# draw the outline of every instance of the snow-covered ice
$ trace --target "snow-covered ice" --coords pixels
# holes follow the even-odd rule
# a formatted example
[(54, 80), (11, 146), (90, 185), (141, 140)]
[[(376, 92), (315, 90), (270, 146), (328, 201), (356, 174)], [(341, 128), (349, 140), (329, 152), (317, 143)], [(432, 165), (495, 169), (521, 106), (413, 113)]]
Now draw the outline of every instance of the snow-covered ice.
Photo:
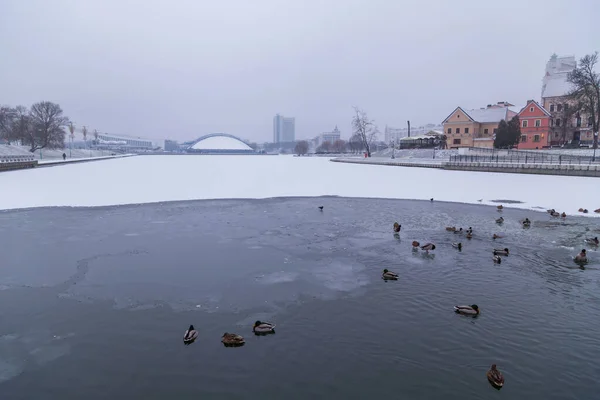
[(574, 215), (580, 207), (593, 210), (600, 207), (600, 187), (598, 178), (454, 171), (433, 169), (335, 163), (321, 157), (259, 156), (220, 156), (143, 156), (114, 159), (98, 162), (65, 165), (59, 168), (41, 168), (0, 173), (0, 209), (9, 209), (51, 206), (99, 206), (199, 199), (293, 197), (330, 195), (360, 197), (435, 200), (480, 204), (496, 204), (492, 200), (513, 200), (523, 202), (518, 204), (503, 203), (505, 207), (533, 208), (554, 208)]

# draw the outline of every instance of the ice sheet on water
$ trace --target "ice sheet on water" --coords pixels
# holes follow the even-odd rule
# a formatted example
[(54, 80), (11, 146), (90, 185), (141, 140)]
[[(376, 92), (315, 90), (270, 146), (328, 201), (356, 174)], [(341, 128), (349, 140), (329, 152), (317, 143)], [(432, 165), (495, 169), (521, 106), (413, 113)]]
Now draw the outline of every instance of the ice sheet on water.
[(265, 275), (261, 275), (256, 278), (256, 282), (267, 285), (275, 284), (279, 283), (292, 282), (297, 279), (299, 274), (294, 272), (279, 271), (271, 273)]
[(351, 260), (341, 260), (334, 260), (322, 267), (313, 271), (314, 275), (326, 288), (338, 291), (348, 292), (368, 284), (369, 283), (369, 279), (365, 272), (365, 267), (363, 265)]

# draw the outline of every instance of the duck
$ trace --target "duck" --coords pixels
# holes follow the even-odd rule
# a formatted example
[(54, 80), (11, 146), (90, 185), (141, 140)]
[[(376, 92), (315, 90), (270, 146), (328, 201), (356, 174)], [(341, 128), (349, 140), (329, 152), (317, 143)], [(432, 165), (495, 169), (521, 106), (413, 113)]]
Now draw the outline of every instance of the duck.
[(498, 205), (497, 208), (497, 210), (503, 210), (503, 205)]
[(480, 313), (479, 307), (475, 304), (474, 304), (470, 306), (454, 306), (454, 308), (455, 312), (460, 314), (467, 315), (479, 315)]
[(324, 206), (320, 206), (318, 207), (320, 211), (323, 211)]
[(445, 229), (447, 230), (445, 231), (454, 232), (456, 231), (456, 227), (446, 227)]
[(382, 278), (385, 280), (397, 280), (398, 278), (398, 274), (390, 271), (388, 269), (384, 269), (382, 274)]
[(462, 250), (462, 243), (458, 242), (459, 243), (452, 243), (452, 247), (458, 249), (459, 251)]
[(412, 244), (413, 249), (418, 249), (416, 248), (420, 247), (420, 243), (417, 241), (413, 241)]
[(564, 212), (562, 212), (561, 215), (562, 218), (566, 218), (567, 216), (568, 215)]
[(228, 347), (231, 346), (241, 346), (245, 344), (245, 341), (243, 337), (239, 335), (232, 333), (226, 333), (228, 332), (224, 333), (221, 340), (224, 345)]
[(499, 234), (495, 234), (494, 232), (493, 237), (494, 240), (497, 239), (503, 238), (503, 235)]
[(435, 245), (431, 243), (424, 244), (426, 245), (421, 246), (421, 249), (427, 252), (431, 250), (435, 250), (436, 246)]
[(583, 211), (584, 214), (587, 214), (588, 212), (587, 208), (586, 210), (585, 208)]
[(504, 218), (502, 217), (499, 218), (494, 221), (498, 224), (503, 224), (504, 220)]
[(505, 249), (494, 249), (493, 251), (493, 255), (497, 255), (508, 256), (509, 254), (509, 249), (507, 248), (503, 248)]
[(596, 213), (600, 213), (600, 208), (593, 211)]
[(591, 238), (585, 239), (585, 242), (590, 245), (598, 246), (600, 242), (599, 243), (598, 237), (593, 237), (595, 238)]
[(186, 344), (190, 344), (194, 342), (198, 335), (198, 333), (195, 329), (193, 325), (190, 325), (188, 329), (185, 333), (183, 338), (183, 342)]
[(458, 228), (460, 229), (454, 231), (455, 234), (461, 234), (463, 233), (463, 229), (462, 228)]
[(264, 322), (257, 320), (254, 325), (253, 328), (253, 332), (258, 335), (263, 334), (275, 333), (274, 329), (276, 325), (268, 322)]
[(554, 210), (556, 209), (550, 209), (546, 211), (548, 212), (547, 213), (551, 214), (557, 211)]
[(588, 261), (587, 258), (587, 254), (585, 249), (582, 249), (580, 253), (574, 258), (575, 262), (577, 262), (584, 263)]
[(553, 211), (553, 212), (549, 214), (553, 217), (560, 217), (560, 213), (559, 213), (555, 211)]
[(493, 258), (494, 263), (500, 264), (502, 260), (500, 256), (498, 255), (494, 255)]
[(524, 218), (526, 219), (522, 222), (523, 227), (529, 227), (531, 226), (531, 222), (528, 218)]
[(583, 214), (584, 210), (583, 208), (579, 208), (578, 211), (578, 212), (582, 212)]
[(468, 239), (472, 239), (473, 235), (472, 236), (472, 232), (468, 231), (467, 230), (466, 238)]
[(395, 222), (393, 226), (393, 229), (395, 233), (396, 233), (400, 232), (401, 228), (401, 225), (397, 222)]
[(430, 198), (430, 201), (433, 202), (434, 200), (434, 198)]
[(504, 382), (504, 378), (501, 372), (497, 369), (496, 364), (492, 364), (490, 370), (487, 371), (486, 375), (488, 380), (494, 387), (499, 389), (503, 387)]

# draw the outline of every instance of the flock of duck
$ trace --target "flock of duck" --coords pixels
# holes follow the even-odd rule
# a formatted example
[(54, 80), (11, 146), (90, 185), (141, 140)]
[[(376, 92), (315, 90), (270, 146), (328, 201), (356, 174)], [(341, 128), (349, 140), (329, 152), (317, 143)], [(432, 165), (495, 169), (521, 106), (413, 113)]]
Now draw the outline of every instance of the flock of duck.
[[(489, 381), (495, 388), (499, 389), (503, 387), (504, 382), (504, 378), (501, 372), (497, 369), (496, 364), (493, 364), (486, 374)], [(475, 304), (471, 305), (462, 305), (454, 306), (454, 311), (459, 314), (473, 316), (477, 316), (481, 313), (479, 307)], [(510, 252), (508, 248), (498, 249), (496, 248), (492, 250), (493, 256), (493, 262), (499, 264), (503, 261), (501, 256), (509, 256)], [(452, 232), (460, 235), (465, 234), (466, 239), (472, 239), (473, 235), (473, 228), (469, 227), (465, 232), (462, 228), (446, 227), (446, 231)], [(413, 251), (418, 251), (419, 248), (427, 253), (430, 251), (435, 250), (436, 246), (432, 243), (427, 243), (422, 245), (417, 241), (413, 241), (412, 244)], [(398, 280), (399, 276), (398, 274), (387, 269), (383, 269), (382, 277), (385, 281), (392, 280)], [(582, 249), (580, 253), (574, 257), (574, 261), (579, 264), (584, 264), (588, 262), (586, 250)], [(551, 216), (556, 218), (560, 217), (564, 219), (568, 216), (564, 212), (560, 213), (553, 209), (546, 210)], [(598, 237), (584, 239), (584, 242), (589, 245), (597, 247), (600, 243)], [(532, 221), (526, 218), (520, 222), (524, 229), (531, 227)], [(401, 225), (396, 221), (393, 226), (393, 230), (395, 235), (401, 231)], [(452, 247), (462, 251), (462, 242), (453, 242)], [(495, 220), (496, 224), (501, 225), (505, 222), (504, 218), (501, 216)], [(493, 234), (492, 239), (498, 239), (504, 236), (500, 234)], [(497, 210), (501, 213), (504, 207), (501, 205), (497, 205)], [(586, 209), (579, 209), (580, 212), (587, 213)], [(600, 209), (596, 209), (594, 213), (600, 213)]]
[[(238, 334), (225, 332), (222, 337), (221, 341), (225, 347), (239, 347), (245, 345), (245, 340), (242, 336)], [(252, 330), (255, 335), (266, 335), (275, 333), (275, 324), (270, 323), (268, 322), (256, 321)], [(187, 345), (191, 344), (198, 338), (198, 332), (191, 324), (184, 334), (183, 339), (184, 344)]]

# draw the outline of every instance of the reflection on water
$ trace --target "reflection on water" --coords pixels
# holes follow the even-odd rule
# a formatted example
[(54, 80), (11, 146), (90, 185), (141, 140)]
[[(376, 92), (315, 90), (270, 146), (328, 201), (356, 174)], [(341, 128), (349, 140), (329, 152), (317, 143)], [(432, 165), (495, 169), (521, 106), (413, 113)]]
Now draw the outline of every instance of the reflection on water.
[[(504, 225), (494, 223), (499, 213), (492, 207), (431, 202), (329, 198), (195, 202), (84, 209), (42, 209), (0, 213), (0, 289), (0, 391), (11, 399), (55, 396), (62, 399), (97, 398), (255, 398), (357, 398), (398, 396), (408, 398), (480, 399), (498, 395), (488, 384), (484, 374), (492, 363), (497, 363), (507, 379), (502, 396), (536, 399), (595, 398), (595, 361), (600, 355), (600, 324), (597, 320), (600, 253), (583, 242), (599, 230), (595, 220), (573, 217), (554, 219), (544, 212), (503, 210)], [(255, 338), (250, 328), (256, 319), (277, 323), (277, 335)], [(244, 335), (246, 347), (225, 350), (219, 340), (225, 331)], [(478, 304), (482, 311), (478, 318), (466, 318), (453, 313), (454, 304)], [(181, 346), (181, 335), (192, 322), (200, 333), (193, 346)], [(588, 248), (590, 263), (582, 270), (571, 259), (582, 248)], [(474, 227), (473, 239), (445, 231), (445, 226)], [(411, 241), (436, 243), (436, 250), (429, 253), (411, 250)], [(492, 248), (510, 248), (510, 255), (497, 264), (492, 261)], [(383, 267), (399, 273), (399, 280), (385, 283), (381, 278)], [(534, 222), (530, 229), (523, 229), (520, 223), (526, 216)], [(392, 222), (402, 223), (402, 231), (394, 236)], [(451, 247), (452, 242), (463, 242), (462, 252)], [(504, 237), (492, 241), (494, 232)]]

